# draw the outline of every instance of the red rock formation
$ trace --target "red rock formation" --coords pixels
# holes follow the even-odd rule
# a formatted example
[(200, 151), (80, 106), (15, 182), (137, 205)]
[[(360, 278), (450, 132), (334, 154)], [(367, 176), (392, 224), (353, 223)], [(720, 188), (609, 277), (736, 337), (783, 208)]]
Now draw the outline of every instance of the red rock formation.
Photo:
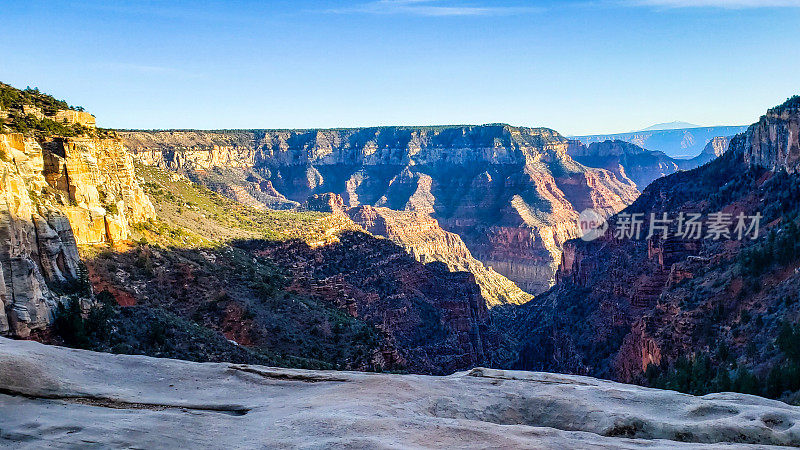
[(646, 334), (646, 326), (644, 321), (640, 320), (633, 325), (631, 331), (625, 338), (615, 358), (614, 367), (616, 379), (628, 382), (632, 382), (651, 365), (658, 366), (661, 362), (662, 357), (659, 345), (655, 340)]

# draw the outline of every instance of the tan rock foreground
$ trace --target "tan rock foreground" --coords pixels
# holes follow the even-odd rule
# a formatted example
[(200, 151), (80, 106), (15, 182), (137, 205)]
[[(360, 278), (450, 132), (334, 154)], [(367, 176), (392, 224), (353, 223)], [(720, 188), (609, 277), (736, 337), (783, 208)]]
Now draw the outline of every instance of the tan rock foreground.
[(0, 446), (35, 448), (51, 447), (200, 448), (352, 447), (363, 448), (697, 448), (700, 443), (737, 448), (751, 444), (800, 446), (800, 408), (748, 395), (720, 394), (698, 397), (575, 376), (480, 369), (445, 377), (295, 370), (213, 363), (197, 363), (137, 356), (109, 355), (0, 338)]

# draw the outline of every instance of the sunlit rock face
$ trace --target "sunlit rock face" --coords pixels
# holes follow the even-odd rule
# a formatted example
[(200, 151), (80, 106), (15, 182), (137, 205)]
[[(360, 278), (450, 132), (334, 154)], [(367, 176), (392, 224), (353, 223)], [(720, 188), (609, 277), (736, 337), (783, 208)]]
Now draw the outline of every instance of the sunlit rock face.
[(0, 338), (0, 379), (4, 443), (13, 446), (82, 447), (89, 441), (102, 446), (156, 448), (224, 447), (229, 448), (338, 447), (379, 448), (592, 448), (626, 449), (651, 448), (762, 448), (767, 445), (800, 447), (800, 408), (750, 395), (723, 393), (699, 397), (578, 376), (479, 369), (443, 377), (285, 369), (223, 363), (199, 363), (138, 356), (100, 354)]
[(130, 225), (154, 216), (154, 207), (135, 179), (131, 157), (119, 140), (86, 138), (52, 139), (42, 143), (13, 134), (0, 134), (0, 273), (0, 300), (5, 308), (0, 308), (0, 333), (26, 337), (32, 329), (42, 328), (51, 322), (53, 311), (59, 299), (49, 286), (77, 281), (81, 275), (77, 244), (116, 243), (129, 237)]
[(512, 282), (474, 258), (460, 236), (443, 230), (435, 219), (426, 214), (408, 211), (397, 211), (381, 207), (361, 206), (348, 209), (347, 214), (352, 220), (374, 235), (386, 237), (405, 248), (414, 258), (424, 263), (436, 261), (445, 263), (451, 272), (471, 272), (481, 289), (481, 294), (486, 301), (489, 307), (505, 304), (521, 304), (531, 300), (531, 295), (524, 292)]
[(568, 141), (553, 130), (538, 128), (521, 128), (499, 124), (479, 126), (416, 127), (391, 127), (333, 130), (197, 132), (121, 132), (122, 138), (140, 161), (181, 170), (207, 171), (232, 167), (245, 168), (253, 172), (250, 188), (258, 194), (265, 181), (269, 181), (269, 189), (294, 202), (303, 203), (309, 196), (331, 192), (341, 195), (345, 208), (367, 205), (432, 215), (444, 229), (461, 237), (474, 257), (515, 283), (526, 292), (537, 293), (552, 285), (563, 242), (577, 236), (577, 216), (584, 208), (593, 208), (610, 215), (632, 202), (638, 193), (632, 182), (605, 170), (588, 168), (575, 162), (567, 153)]

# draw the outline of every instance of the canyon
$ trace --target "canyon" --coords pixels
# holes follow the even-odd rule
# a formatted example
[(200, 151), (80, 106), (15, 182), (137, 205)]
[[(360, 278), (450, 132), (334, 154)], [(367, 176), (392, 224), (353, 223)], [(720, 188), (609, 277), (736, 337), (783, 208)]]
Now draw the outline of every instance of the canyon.
[(387, 238), (404, 248), (415, 259), (425, 264), (436, 261), (444, 263), (450, 272), (468, 272), (472, 274), (481, 290), (481, 294), (489, 307), (506, 304), (522, 304), (533, 298), (509, 280), (474, 258), (460, 237), (441, 228), (436, 220), (427, 214), (411, 211), (398, 211), (383, 207), (362, 206), (345, 209), (344, 200), (337, 194), (314, 194), (302, 205), (302, 209), (335, 214), (348, 218), (365, 231), (373, 235)]
[(424, 263), (435, 261), (443, 262), (451, 272), (469, 272), (474, 276), (489, 307), (507, 304), (522, 304), (533, 298), (509, 280), (474, 258), (460, 236), (443, 230), (433, 218), (426, 214), (406, 211), (397, 211), (381, 207), (361, 206), (347, 209), (348, 216), (357, 224), (373, 235), (385, 237), (402, 246), (415, 258)]
[(431, 215), (444, 230), (460, 235), (473, 257), (529, 293), (541, 292), (552, 286), (563, 242), (578, 236), (577, 219), (579, 212), (590, 207), (608, 216), (630, 204), (639, 195), (631, 180), (621, 180), (607, 170), (584, 167), (567, 154), (568, 140), (550, 129), (515, 127), (501, 124), (480, 126), (394, 127), (330, 130), (137, 131), (118, 132), (139, 162), (180, 171), (226, 194), (233, 186), (268, 206), (294, 208), (310, 196), (328, 193), (340, 194), (347, 209), (364, 205)]
[[(204, 438), (161, 428), (154, 423), (243, 429), (239, 435), (211, 432), (214, 442), (296, 444), (298, 433), (325, 446), (437, 440), (442, 445), (462, 445), (467, 432), (476, 446), (691, 447), (729, 445), (797, 445), (800, 392), (800, 326), (800, 246), (800, 179), (800, 97), (793, 97), (734, 138), (716, 137), (693, 160), (680, 160), (618, 140), (583, 145), (548, 129), (505, 126), (386, 127), (342, 130), (112, 131), (66, 122), (52, 124), (13, 105), (0, 133), (0, 261), (2, 316), (0, 346), (0, 402), (15, 414), (0, 415), (0, 438), (13, 447), (46, 438), (62, 444), (118, 438), (120, 445), (151, 442), (202, 446)], [(719, 213), (762, 215), (764, 239), (732, 240), (666, 238), (626, 239), (613, 235), (625, 214)], [(578, 212), (591, 207), (609, 218), (610, 230), (595, 241), (576, 240)], [(64, 105), (44, 94), (10, 91), (44, 111)], [(590, 376), (674, 390), (664, 391), (599, 380)], [(265, 422), (292, 432), (262, 435)], [(141, 419), (122, 431), (120, 416)]]
[[(793, 375), (791, 342), (791, 325), (800, 318), (797, 294), (800, 284), (796, 219), (800, 210), (800, 192), (797, 178), (799, 97), (794, 97), (781, 106), (771, 109), (756, 123), (730, 141), (729, 148), (719, 158), (695, 170), (676, 173), (653, 182), (623, 214), (642, 214), (644, 234), (638, 239), (621, 239), (612, 232), (620, 216), (611, 217), (611, 232), (592, 242), (576, 240), (566, 242), (556, 286), (523, 308), (516, 332), (523, 344), (515, 367), (594, 375), (630, 382), (653, 382), (699, 360), (715, 380), (730, 389), (729, 370), (750, 385), (747, 391), (792, 399), (795, 391)], [(762, 215), (759, 242), (747, 238), (686, 240), (673, 235), (665, 239), (659, 233), (645, 239), (651, 213), (672, 215), (698, 213), (707, 216), (721, 211), (733, 217)], [(719, 151), (721, 141), (709, 143), (709, 152)]]
[(593, 142), (587, 146), (580, 141), (571, 140), (568, 150), (569, 155), (578, 162), (588, 167), (603, 168), (615, 174), (618, 179), (624, 180), (629, 179), (639, 190), (643, 190), (651, 183), (657, 179), (684, 170), (691, 170), (707, 163), (722, 155), (727, 149), (730, 141), (730, 137), (716, 137), (711, 139), (700, 154), (690, 159), (680, 159), (672, 158), (659, 151), (650, 151), (628, 142), (620, 140), (610, 140), (599, 142)]
[(651, 151), (660, 151), (672, 158), (681, 159), (688, 159), (693, 158), (703, 152), (708, 142), (717, 137), (729, 137), (746, 131), (747, 126), (717, 126), (713, 127), (697, 127), (677, 129), (651, 130), (644, 130), (635, 132), (599, 135), (574, 136), (569, 138), (578, 141), (587, 146), (596, 143), (618, 140), (628, 142)]
[[(0, 256), (3, 284), (0, 335), (105, 351), (201, 360), (363, 370), (406, 370), (421, 373), (444, 373), (492, 362), (496, 338), (482, 291), (471, 274), (456, 269), (479, 268), (499, 292), (511, 283), (486, 269), (469, 256), (462, 244), (431, 223), (432, 236), (444, 236), (439, 244), (459, 246), (466, 253), (446, 263), (416, 260), (402, 247), (389, 240), (375, 238), (345, 215), (298, 211), (272, 211), (229, 200), (176, 173), (138, 164), (114, 132), (67, 122), (58, 123), (32, 113), (32, 102), (39, 112), (65, 104), (35, 91), (20, 91), (1, 84), (3, 99), (11, 99), (3, 128), (25, 132), (0, 134), (3, 177), (0, 237), (4, 239)], [(53, 127), (68, 137), (48, 135)], [(526, 296), (516, 286), (508, 295)]]

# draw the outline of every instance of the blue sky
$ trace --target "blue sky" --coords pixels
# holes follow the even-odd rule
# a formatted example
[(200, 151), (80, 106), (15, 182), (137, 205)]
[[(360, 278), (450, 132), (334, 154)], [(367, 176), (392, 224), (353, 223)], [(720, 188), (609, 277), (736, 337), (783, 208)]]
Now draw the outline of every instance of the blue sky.
[(660, 122), (680, 120), (703, 125), (752, 123), (767, 109), (800, 92), (800, 0), (624, 0), (528, 1), (511, 0), (201, 1), (4, 1), (0, 1), (3, 36), (0, 58), (0, 80), (19, 87), (36, 86), (96, 114), (100, 126), (124, 128), (284, 128), (483, 123), (505, 122), (523, 126), (547, 126), (566, 134), (630, 131)]

